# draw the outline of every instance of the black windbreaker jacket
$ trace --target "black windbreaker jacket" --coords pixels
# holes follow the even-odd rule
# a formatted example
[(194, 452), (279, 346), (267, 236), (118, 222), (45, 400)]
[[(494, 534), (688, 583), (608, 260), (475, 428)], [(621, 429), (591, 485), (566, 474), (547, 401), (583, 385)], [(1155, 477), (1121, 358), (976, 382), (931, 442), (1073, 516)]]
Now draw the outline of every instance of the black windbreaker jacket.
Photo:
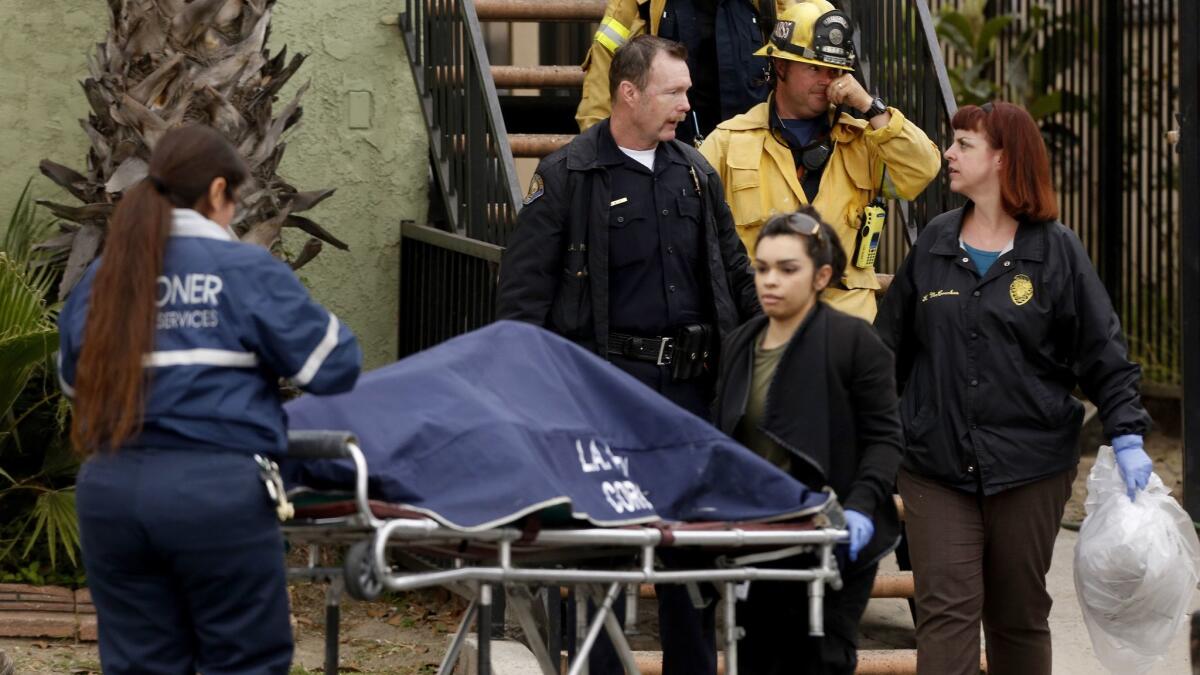
[[(901, 457), (902, 435), (896, 400), (892, 356), (866, 322), (819, 302), (789, 341), (770, 384), (760, 429), (793, 455), (793, 475), (816, 490), (828, 485), (834, 489), (843, 507), (859, 511), (874, 520), (875, 534), (851, 568), (859, 569), (873, 564), (897, 545), (901, 528), (892, 494)], [(740, 327), (726, 339), (722, 350), (714, 406), (714, 424), (731, 437), (744, 417), (752, 379), (755, 342), (769, 320), (760, 315)]]
[(1077, 385), (1097, 405), (1107, 438), (1128, 434), (1146, 434), (1151, 423), (1139, 397), (1140, 366), (1129, 361), (1121, 327), (1106, 292), (1076, 235), (1059, 222), (1021, 222), (1012, 249), (1000, 256), (982, 280), (958, 241), (966, 206), (933, 218), (905, 259), (881, 305), (875, 326), (896, 356), (901, 415), (906, 437), (904, 469), (967, 491), (981, 490), (989, 495), (1072, 468), (1078, 461), (1077, 441), (1082, 419), (1082, 404), (1070, 395)]

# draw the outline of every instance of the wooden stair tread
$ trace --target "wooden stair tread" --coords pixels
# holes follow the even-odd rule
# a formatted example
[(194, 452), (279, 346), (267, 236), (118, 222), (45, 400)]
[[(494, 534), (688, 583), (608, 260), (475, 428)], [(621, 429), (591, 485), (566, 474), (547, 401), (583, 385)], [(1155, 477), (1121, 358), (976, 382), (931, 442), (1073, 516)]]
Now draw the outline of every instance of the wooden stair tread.
[[(893, 649), (889, 650), (861, 650), (857, 652), (858, 663), (855, 675), (915, 675), (917, 671), (917, 651), (912, 649)], [(662, 675), (662, 661), (661, 652), (637, 651), (633, 655), (642, 675)], [(720, 675), (725, 672), (724, 652), (719, 652), (717, 670)], [(987, 672), (986, 657), (981, 655), (981, 671)]]
[[(881, 649), (879, 650), (859, 650), (857, 654), (858, 662), (855, 675), (915, 675), (917, 671), (917, 653), (915, 649)], [(662, 675), (662, 661), (661, 652), (635, 651), (634, 658), (642, 675)], [(725, 673), (725, 660), (723, 652), (718, 652), (718, 674)], [(980, 671), (987, 673), (986, 655), (980, 654)]]
[(584, 76), (584, 70), (579, 66), (548, 65), (538, 66), (504, 66), (492, 65), (491, 72), (495, 86), (500, 89), (519, 88), (562, 87), (582, 87)]
[(566, 145), (577, 136), (573, 134), (509, 134), (509, 142), (514, 157), (543, 157)]
[(606, 4), (605, 0), (555, 0), (551, 2), (547, 0), (476, 0), (475, 4), (478, 17), (481, 21), (561, 21), (598, 22), (603, 18)]
[[(897, 572), (877, 572), (871, 595), (872, 598), (909, 598), (913, 596), (913, 577), (911, 571), (901, 571)], [(650, 584), (640, 584), (639, 589), (639, 599), (656, 599), (656, 593), (654, 585)]]

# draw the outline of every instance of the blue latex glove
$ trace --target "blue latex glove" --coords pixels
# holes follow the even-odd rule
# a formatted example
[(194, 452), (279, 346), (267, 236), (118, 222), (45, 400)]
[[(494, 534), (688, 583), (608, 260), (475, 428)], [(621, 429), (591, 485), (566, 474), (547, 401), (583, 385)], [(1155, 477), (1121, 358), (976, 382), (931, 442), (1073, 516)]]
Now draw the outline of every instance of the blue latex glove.
[(1133, 502), (1137, 491), (1144, 489), (1153, 470), (1153, 463), (1143, 449), (1143, 438), (1139, 435), (1125, 435), (1113, 438), (1112, 443), (1115, 452), (1116, 462), (1126, 483), (1129, 497)]
[(874, 527), (872, 519), (857, 511), (848, 509), (844, 512), (850, 537), (849, 554), (851, 561), (856, 561), (859, 553), (873, 537)]

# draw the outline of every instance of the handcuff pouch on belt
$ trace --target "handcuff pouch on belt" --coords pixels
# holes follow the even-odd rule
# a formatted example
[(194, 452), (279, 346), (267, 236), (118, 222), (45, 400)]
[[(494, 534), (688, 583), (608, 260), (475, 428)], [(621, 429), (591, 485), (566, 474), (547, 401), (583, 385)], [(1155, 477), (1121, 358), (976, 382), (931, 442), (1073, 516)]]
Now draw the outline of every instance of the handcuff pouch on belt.
[(710, 355), (710, 328), (702, 324), (687, 324), (679, 327), (674, 340), (674, 354), (672, 364), (672, 378), (676, 381), (688, 380), (702, 375), (706, 369), (706, 364)]

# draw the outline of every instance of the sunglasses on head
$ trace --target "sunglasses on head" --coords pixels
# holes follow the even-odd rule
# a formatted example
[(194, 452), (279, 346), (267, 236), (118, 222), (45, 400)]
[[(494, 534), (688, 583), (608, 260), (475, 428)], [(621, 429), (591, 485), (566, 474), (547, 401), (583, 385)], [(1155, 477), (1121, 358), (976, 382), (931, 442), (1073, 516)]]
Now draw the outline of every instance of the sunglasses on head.
[(820, 223), (814, 218), (806, 214), (800, 213), (794, 213), (789, 215), (785, 221), (789, 228), (798, 234), (815, 237), (819, 242), (822, 237)]

